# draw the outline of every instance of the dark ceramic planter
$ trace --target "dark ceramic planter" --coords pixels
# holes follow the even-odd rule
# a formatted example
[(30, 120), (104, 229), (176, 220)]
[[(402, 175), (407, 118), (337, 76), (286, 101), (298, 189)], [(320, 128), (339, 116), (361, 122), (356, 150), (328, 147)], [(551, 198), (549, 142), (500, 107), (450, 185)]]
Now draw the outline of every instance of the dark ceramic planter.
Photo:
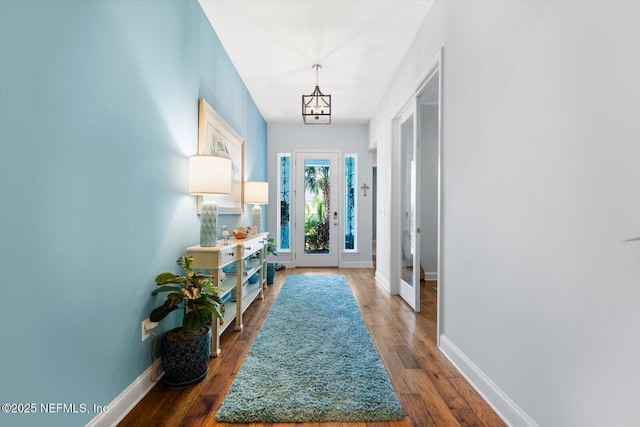
[[(173, 342), (166, 339), (167, 333), (163, 336), (161, 344), (161, 362), (164, 372), (163, 382), (170, 388), (184, 388), (202, 381), (206, 376), (208, 372), (208, 363), (210, 355), (211, 335), (211, 331), (207, 328), (207, 333), (190, 341), (180, 342)], [(182, 328), (176, 328), (169, 332), (180, 330)]]
[(268, 263), (267, 266), (267, 285), (271, 285), (274, 283), (275, 269), (276, 266), (275, 263)]

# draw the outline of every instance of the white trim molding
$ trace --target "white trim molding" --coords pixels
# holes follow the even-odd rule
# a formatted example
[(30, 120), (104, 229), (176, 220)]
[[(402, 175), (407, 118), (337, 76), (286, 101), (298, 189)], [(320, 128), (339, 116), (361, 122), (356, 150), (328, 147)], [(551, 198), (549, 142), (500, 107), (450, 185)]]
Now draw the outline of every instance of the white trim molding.
[(371, 261), (347, 261), (341, 260), (339, 264), (339, 268), (373, 268), (373, 262)]
[(509, 426), (518, 427), (538, 427), (536, 423), (505, 393), (486, 375), (459, 349), (445, 336), (441, 334), (439, 348), (446, 357), (454, 364), (457, 369), (480, 395)]
[(436, 272), (426, 272), (425, 275), (425, 280), (431, 281), (438, 280), (438, 273)]
[(376, 270), (375, 275), (375, 280), (378, 285), (379, 285), (386, 291), (390, 294), (392, 294), (391, 290), (391, 286), (388, 280), (385, 278)]
[(157, 374), (163, 369), (160, 366), (160, 359), (158, 359), (148, 368), (110, 403), (107, 410), (99, 414), (87, 423), (85, 427), (107, 427), (116, 426), (151, 389), (156, 385), (157, 381), (151, 381), (152, 376), (158, 375), (158, 380), (162, 375)]
[(271, 263), (284, 265), (283, 266), (286, 268), (295, 268), (295, 266), (291, 260), (284, 261), (276, 260), (270, 260), (267, 262)]

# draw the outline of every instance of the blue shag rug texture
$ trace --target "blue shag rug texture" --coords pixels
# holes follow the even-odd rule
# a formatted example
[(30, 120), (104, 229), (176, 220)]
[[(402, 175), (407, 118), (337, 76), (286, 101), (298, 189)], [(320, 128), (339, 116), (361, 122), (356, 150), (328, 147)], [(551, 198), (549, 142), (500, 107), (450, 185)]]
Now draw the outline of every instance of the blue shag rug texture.
[(279, 294), (216, 416), (218, 421), (235, 423), (320, 422), (354, 422), (400, 420), (404, 418), (404, 413), (371, 337), (361, 317), (358, 305), (343, 275), (305, 275), (289, 275)]

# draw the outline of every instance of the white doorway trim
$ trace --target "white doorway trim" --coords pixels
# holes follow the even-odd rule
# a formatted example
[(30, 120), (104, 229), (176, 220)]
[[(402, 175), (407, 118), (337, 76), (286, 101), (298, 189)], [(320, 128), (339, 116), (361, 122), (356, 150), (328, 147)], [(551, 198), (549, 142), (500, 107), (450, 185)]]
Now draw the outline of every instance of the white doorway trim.
[[(412, 103), (417, 104), (417, 98), (432, 78), (439, 72), (439, 80), (438, 89), (439, 93), (438, 112), (438, 170), (437, 177), (438, 195), (437, 210), (438, 214), (437, 241), (437, 272), (438, 276), (437, 307), (437, 345), (440, 346), (440, 339), (443, 316), (442, 302), (443, 294), (446, 290), (443, 269), (443, 225), (444, 221), (443, 208), (443, 129), (442, 111), (443, 107), (443, 64), (444, 48), (441, 48), (421, 75), (411, 91), (405, 98), (393, 117), (391, 125), (392, 160), (391, 165), (391, 189), (399, 189), (400, 179), (400, 162), (398, 150), (397, 131), (397, 122), (401, 115)], [(390, 279), (389, 288), (391, 294), (399, 294), (400, 261), (398, 255), (400, 251), (400, 244), (399, 225), (401, 217), (400, 207), (398, 203), (392, 203), (389, 219), (392, 238), (390, 244), (389, 275)]]

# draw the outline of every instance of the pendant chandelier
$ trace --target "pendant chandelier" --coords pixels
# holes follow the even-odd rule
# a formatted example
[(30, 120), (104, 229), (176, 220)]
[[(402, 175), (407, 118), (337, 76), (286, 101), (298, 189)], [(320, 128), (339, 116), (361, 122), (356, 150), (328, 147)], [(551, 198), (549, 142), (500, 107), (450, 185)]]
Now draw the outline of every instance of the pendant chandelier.
[(319, 64), (315, 64), (311, 67), (316, 70), (316, 82), (315, 89), (311, 95), (302, 95), (302, 112), (303, 122), (308, 125), (313, 124), (331, 124), (331, 95), (324, 95), (320, 90), (318, 80), (318, 70), (323, 67)]

